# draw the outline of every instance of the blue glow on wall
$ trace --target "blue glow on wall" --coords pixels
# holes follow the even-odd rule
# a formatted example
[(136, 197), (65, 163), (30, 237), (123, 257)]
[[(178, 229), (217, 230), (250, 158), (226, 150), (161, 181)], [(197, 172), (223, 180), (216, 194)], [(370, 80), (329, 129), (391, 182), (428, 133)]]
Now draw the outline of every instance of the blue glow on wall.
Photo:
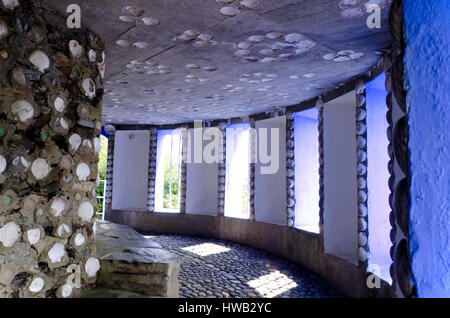
[(319, 233), (319, 152), (318, 117), (316, 108), (312, 108), (295, 114), (294, 121), (295, 155), (295, 227), (311, 232)]
[(388, 186), (388, 181), (390, 176), (387, 166), (389, 161), (388, 148), (389, 141), (386, 133), (389, 125), (386, 119), (387, 108), (386, 104), (385, 75), (383, 73), (374, 80), (366, 85), (367, 135), (368, 161), (368, 175), (367, 179), (368, 187), (368, 207), (369, 247), (370, 251), (369, 258), (369, 270), (376, 274), (389, 283), (392, 281), (389, 270), (391, 264), (390, 249), (392, 245), (390, 238), (391, 225), (389, 219), (390, 210), (389, 201), (390, 190)]
[(417, 286), (418, 297), (450, 297), (450, 171), (449, 166), (450, 158), (449, 143), (450, 112), (449, 108), (450, 100), (450, 57), (450, 0), (419, 1), (415, 0), (403, 0), (404, 11), (406, 50), (404, 59), (405, 65), (407, 96), (407, 108), (409, 119), (409, 138), (411, 185), (410, 192), (410, 249), (412, 270)]

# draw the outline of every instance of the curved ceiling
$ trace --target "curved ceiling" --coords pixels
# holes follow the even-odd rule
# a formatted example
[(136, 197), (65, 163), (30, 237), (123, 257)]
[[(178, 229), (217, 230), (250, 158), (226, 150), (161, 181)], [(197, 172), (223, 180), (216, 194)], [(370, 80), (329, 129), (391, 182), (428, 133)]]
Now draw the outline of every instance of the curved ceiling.
[[(107, 44), (103, 119), (105, 123), (138, 124), (170, 124), (203, 120), (224, 119), (249, 115), (300, 103), (332, 89), (349, 79), (368, 70), (379, 58), (379, 52), (390, 44), (387, 21), (389, 0), (194, 0), (132, 0), (128, 1), (110, 0), (45, 0), (52, 7), (67, 16), (66, 7), (72, 3), (80, 4), (82, 24), (97, 33)], [(368, 28), (366, 21), (370, 14), (366, 12), (366, 6), (371, 3), (379, 4), (382, 9), (381, 28)]]

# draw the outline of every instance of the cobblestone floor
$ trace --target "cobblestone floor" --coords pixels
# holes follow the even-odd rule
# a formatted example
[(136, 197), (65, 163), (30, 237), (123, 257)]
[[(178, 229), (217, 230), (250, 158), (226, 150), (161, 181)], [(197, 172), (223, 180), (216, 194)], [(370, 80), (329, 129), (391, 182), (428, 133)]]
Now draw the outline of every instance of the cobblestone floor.
[(166, 249), (177, 255), (182, 261), (179, 277), (180, 285), (180, 298), (201, 298), (205, 297), (214, 298), (259, 298), (263, 297), (304, 298), (342, 297), (339, 293), (314, 274), (294, 264), (265, 252), (243, 245), (235, 243), (210, 239), (176, 235), (155, 235), (143, 233), (148, 237), (160, 244)]

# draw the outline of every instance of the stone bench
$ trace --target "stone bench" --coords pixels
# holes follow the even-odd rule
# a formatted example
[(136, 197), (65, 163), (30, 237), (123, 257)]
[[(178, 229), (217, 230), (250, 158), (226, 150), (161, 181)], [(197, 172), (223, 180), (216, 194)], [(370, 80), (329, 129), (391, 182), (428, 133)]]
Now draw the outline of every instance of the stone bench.
[[(166, 251), (158, 244), (136, 232), (130, 227), (103, 221), (97, 221), (94, 228), (96, 245), (96, 254), (101, 263), (101, 268), (97, 275), (97, 286), (111, 291), (109, 292), (99, 292), (105, 295), (121, 291), (128, 292), (127, 295), (141, 295), (155, 297), (179, 297), (179, 289), (178, 276), (180, 265), (180, 261), (172, 254)], [(84, 297), (88, 296), (95, 297), (95, 293), (90, 292), (85, 293)]]

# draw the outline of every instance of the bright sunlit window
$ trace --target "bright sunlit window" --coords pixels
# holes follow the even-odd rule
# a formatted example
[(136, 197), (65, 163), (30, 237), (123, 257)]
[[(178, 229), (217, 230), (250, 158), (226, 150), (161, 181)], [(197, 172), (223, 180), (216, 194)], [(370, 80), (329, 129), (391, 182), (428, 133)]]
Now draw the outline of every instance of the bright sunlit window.
[(229, 125), (226, 130), (226, 177), (225, 200), (225, 216), (245, 219), (249, 217), (249, 158), (250, 124), (237, 124), (235, 125)]
[(385, 75), (382, 73), (373, 81), (366, 84), (367, 126), (368, 168), (367, 182), (369, 194), (368, 199), (369, 250), (370, 248), (369, 263), (369, 271), (374, 273), (390, 284), (392, 280), (389, 272), (389, 268), (392, 262), (390, 255), (390, 249), (392, 245), (390, 238), (390, 233), (391, 227), (389, 219), (390, 208), (389, 203), (389, 197), (390, 191), (388, 186), (389, 174), (387, 167), (390, 158), (387, 151), (389, 142), (386, 133), (388, 126), (386, 115), (387, 110), (386, 105)]
[(155, 188), (155, 211), (157, 212), (180, 213), (180, 188), (181, 174), (182, 136), (180, 128), (175, 130), (159, 130), (157, 136), (157, 166)]
[(319, 152), (318, 117), (316, 108), (312, 108), (295, 114), (294, 120), (295, 156), (295, 197), (296, 201), (295, 208), (295, 227), (309, 232), (316, 233), (320, 233), (319, 224)]

